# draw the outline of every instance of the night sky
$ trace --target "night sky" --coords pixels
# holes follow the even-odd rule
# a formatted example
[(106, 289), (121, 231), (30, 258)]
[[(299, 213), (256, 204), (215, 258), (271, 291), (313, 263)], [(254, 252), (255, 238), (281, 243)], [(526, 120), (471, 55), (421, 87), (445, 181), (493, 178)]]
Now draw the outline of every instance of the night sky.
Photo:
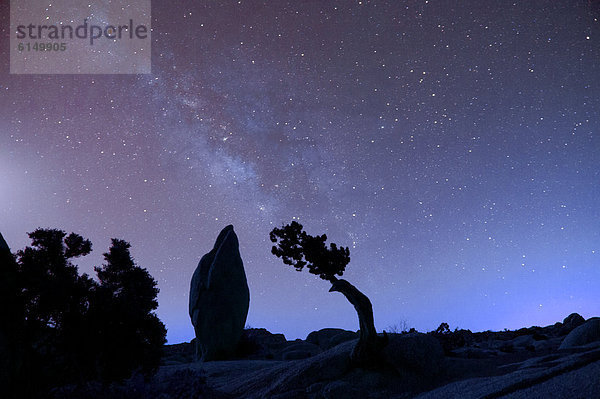
[(160, 284), (158, 316), (167, 324), (169, 343), (188, 341), (194, 336), (188, 313), (189, 282), (201, 256), (210, 250), (221, 228), (232, 223), (238, 235), (251, 294), (248, 324), (297, 338), (324, 327), (358, 329), (357, 313), (342, 295), (328, 292), (330, 285), (305, 271), (300, 274), (270, 253), (269, 230), (296, 219), (312, 234), (326, 233), (331, 241), (350, 247), (351, 261), (344, 276), (372, 299), (377, 330), (395, 325), (433, 331), (441, 322), (475, 331), (553, 324), (574, 311), (587, 318), (600, 313), (600, 3), (586, 0), (506, 1), (202, 1), (152, 2), (152, 75), (9, 75), (8, 1), (0, 4), (0, 229), (13, 252), (29, 243), (26, 233), (40, 226), (73, 231), (93, 240), (94, 252), (78, 262), (81, 272), (93, 273), (114, 236), (129, 241), (138, 264), (148, 269)]

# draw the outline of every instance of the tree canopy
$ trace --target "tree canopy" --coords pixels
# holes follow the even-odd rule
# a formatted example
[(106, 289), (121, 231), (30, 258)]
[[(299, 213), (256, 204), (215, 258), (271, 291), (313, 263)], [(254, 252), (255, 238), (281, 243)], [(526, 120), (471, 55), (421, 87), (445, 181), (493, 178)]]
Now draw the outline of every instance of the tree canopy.
[(156, 299), (158, 292), (157, 283), (146, 270), (136, 265), (129, 252), (130, 244), (124, 240), (114, 239), (108, 253), (104, 253), (105, 263), (100, 267), (95, 268), (100, 284), (97, 289), (95, 306), (92, 310), (92, 315), (99, 326), (98, 333), (101, 350), (99, 354), (102, 378), (110, 380), (125, 378), (138, 368), (146, 374), (153, 372), (159, 366), (162, 346), (165, 342), (166, 328), (153, 312), (159, 306)]
[(317, 275), (322, 279), (330, 281), (334, 281), (336, 276), (342, 276), (350, 259), (348, 247), (338, 247), (335, 243), (331, 243), (329, 247), (325, 244), (327, 238), (326, 234), (314, 236), (307, 234), (300, 223), (293, 221), (291, 223), (280, 228), (274, 228), (270, 233), (270, 241), (277, 244), (272, 247), (272, 253), (276, 256), (282, 259), (284, 263), (293, 266), (297, 271), (301, 271), (306, 265), (310, 273)]
[[(32, 375), (37, 375), (36, 384), (29, 384), (17, 394), (12, 392), (13, 397), (35, 396), (48, 387), (97, 379), (111, 381), (127, 378), (137, 371), (149, 374), (157, 369), (167, 330), (154, 312), (157, 307), (158, 284), (146, 270), (136, 265), (129, 252), (130, 244), (123, 240), (113, 239), (109, 251), (104, 254), (105, 263), (96, 269), (97, 281), (84, 274), (80, 275), (73, 259), (90, 254), (93, 243), (74, 232), (68, 235), (62, 230), (40, 228), (29, 234), (32, 244), (12, 255), (3, 238), (0, 247), (0, 270), (2, 297), (10, 295), (10, 307), (3, 311), (12, 322), (4, 325), (0, 332), (15, 350), (10, 354), (15, 360), (11, 371), (14, 380), (24, 382)], [(9, 391), (5, 396), (12, 397)]]

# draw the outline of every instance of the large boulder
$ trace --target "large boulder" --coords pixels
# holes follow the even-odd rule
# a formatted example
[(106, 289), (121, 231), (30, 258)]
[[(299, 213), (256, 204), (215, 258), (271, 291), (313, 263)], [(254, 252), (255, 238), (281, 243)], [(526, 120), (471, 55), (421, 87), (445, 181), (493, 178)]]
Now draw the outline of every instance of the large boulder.
[(312, 343), (304, 341), (299, 340), (296, 342), (292, 342), (282, 351), (281, 356), (282, 360), (292, 360), (305, 359), (316, 355), (322, 352), (320, 347)]
[(600, 317), (589, 318), (584, 324), (577, 327), (566, 336), (558, 349), (567, 349), (572, 347), (585, 345), (596, 341), (600, 341)]
[(515, 338), (511, 341), (508, 342), (513, 344), (513, 348), (518, 348), (530, 350), (533, 348), (534, 339), (532, 335), (522, 335)]
[[(339, 380), (350, 370), (350, 354), (357, 340), (344, 343), (336, 347), (312, 357), (294, 361), (272, 362), (262, 362), (267, 364), (271, 363), (274, 365), (234, 378), (222, 378), (215, 384), (216, 388), (225, 392), (236, 398), (256, 399), (261, 398), (306, 398), (307, 390), (313, 393), (308, 397), (322, 397), (317, 395), (328, 382)], [(209, 364), (204, 366), (210, 377), (211, 369), (218, 368), (218, 364)], [(224, 371), (218, 370), (222, 377)]]
[(230, 224), (221, 231), (212, 250), (202, 257), (193, 275), (190, 290), (189, 312), (196, 336), (196, 356), (198, 360), (206, 361), (224, 359), (234, 356), (239, 340), (242, 335), (249, 307), (249, 290), (243, 265), (239, 250), (239, 242), (233, 228)]
[(562, 325), (560, 332), (562, 335), (566, 335), (574, 329), (585, 323), (585, 319), (577, 313), (572, 313), (563, 320)]
[(326, 344), (324, 349), (329, 349), (348, 341), (356, 339), (359, 335), (358, 333), (350, 331), (343, 331), (338, 334), (333, 336)]
[(277, 354), (287, 345), (287, 340), (283, 334), (273, 334), (263, 328), (258, 329), (254, 328), (252, 329), (245, 329), (242, 335), (238, 349), (238, 355), (243, 358), (254, 359), (275, 359)]
[(444, 365), (444, 351), (439, 341), (431, 335), (419, 333), (411, 333), (409, 334), (388, 334), (389, 341), (383, 350), (386, 362), (391, 365), (400, 372), (407, 370), (414, 372), (420, 375), (435, 375), (441, 372)]
[(337, 328), (325, 328), (320, 330), (309, 333), (306, 339), (306, 341), (319, 346), (324, 350), (326, 350), (338, 345), (344, 342), (358, 338), (358, 334), (354, 332)]

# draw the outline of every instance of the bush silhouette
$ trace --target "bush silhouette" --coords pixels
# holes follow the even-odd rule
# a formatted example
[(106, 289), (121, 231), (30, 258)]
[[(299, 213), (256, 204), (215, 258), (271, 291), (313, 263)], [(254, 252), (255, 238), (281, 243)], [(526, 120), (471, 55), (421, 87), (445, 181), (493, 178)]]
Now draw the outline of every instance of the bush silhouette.
[(448, 323), (442, 322), (436, 330), (427, 333), (438, 339), (447, 355), (451, 355), (453, 350), (463, 347), (471, 343), (473, 339), (473, 333), (469, 330), (455, 328), (455, 331), (451, 330)]

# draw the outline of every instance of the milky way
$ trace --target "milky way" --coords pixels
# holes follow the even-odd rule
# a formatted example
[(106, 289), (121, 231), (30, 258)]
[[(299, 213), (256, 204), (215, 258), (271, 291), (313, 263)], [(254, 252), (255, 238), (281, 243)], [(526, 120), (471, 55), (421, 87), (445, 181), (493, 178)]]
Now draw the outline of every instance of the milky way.
[(295, 338), (324, 327), (359, 328), (353, 308), (341, 295), (328, 293), (329, 284), (305, 272), (298, 273), (270, 254), (269, 230), (296, 219), (312, 234), (327, 233), (330, 240), (350, 248), (352, 259), (344, 276), (372, 299), (377, 330), (406, 325), (422, 331), (435, 329), (441, 322), (475, 331), (551, 324), (576, 311), (588, 318), (600, 314), (600, 120), (600, 8), (596, 1), (470, 1), (453, 2), (419, 1), (262, 2), (210, 1), (154, 2), (152, 10), (152, 75), (9, 75), (8, 3), (1, 2), (0, 143), (0, 230), (14, 251), (28, 244), (26, 233), (40, 226), (78, 232), (94, 242), (94, 253), (79, 261), (80, 272), (91, 273), (114, 236), (128, 240), (138, 264), (147, 268), (160, 284), (159, 315), (167, 325), (169, 342), (180, 342), (194, 337), (186, 307), (190, 279), (200, 257), (211, 249), (219, 230), (232, 223), (239, 237), (251, 295), (248, 324)]

